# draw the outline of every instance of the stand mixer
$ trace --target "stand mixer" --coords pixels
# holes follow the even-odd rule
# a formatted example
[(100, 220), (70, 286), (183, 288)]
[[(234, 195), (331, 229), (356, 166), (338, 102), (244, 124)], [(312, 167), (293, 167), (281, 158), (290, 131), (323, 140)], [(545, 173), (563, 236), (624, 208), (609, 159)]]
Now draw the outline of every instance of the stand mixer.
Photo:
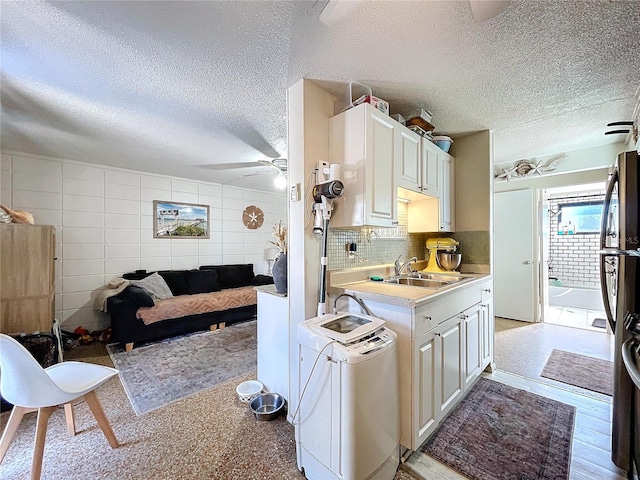
[(443, 238), (428, 238), (426, 242), (426, 247), (429, 251), (428, 266), (422, 271), (427, 272), (447, 272), (454, 271), (460, 265), (460, 258), (458, 253), (457, 262), (453, 262), (453, 264), (441, 266), (441, 263), (438, 258), (438, 253), (455, 253), (455, 252), (459, 243), (452, 238), (441, 237)]

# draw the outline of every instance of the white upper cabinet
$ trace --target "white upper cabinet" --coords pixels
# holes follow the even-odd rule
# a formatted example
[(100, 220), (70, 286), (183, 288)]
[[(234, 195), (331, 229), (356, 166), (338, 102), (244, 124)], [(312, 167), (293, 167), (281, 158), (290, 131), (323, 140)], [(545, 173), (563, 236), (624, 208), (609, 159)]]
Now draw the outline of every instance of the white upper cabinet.
[(438, 197), (440, 192), (440, 180), (438, 164), (438, 151), (441, 151), (438, 147), (428, 140), (411, 131), (403, 126), (398, 127), (400, 138), (401, 155), (397, 158), (397, 166), (398, 186), (414, 192), (425, 194), (434, 197)]
[(439, 151), (435, 152), (437, 166), (439, 190), (439, 196), (426, 196), (420, 200), (412, 200), (408, 205), (408, 218), (407, 227), (409, 233), (426, 232), (455, 232), (454, 216), (455, 208), (455, 182), (454, 175), (456, 159), (433, 145)]
[(440, 197), (440, 186), (439, 165), (440, 163), (438, 157), (439, 152), (443, 152), (439, 148), (426, 138), (421, 138), (421, 180), (420, 184), (422, 193), (435, 197)]
[(394, 160), (401, 151), (397, 130), (402, 125), (365, 102), (330, 119), (330, 162), (341, 164), (341, 179), (345, 188), (344, 195), (334, 201), (334, 210), (331, 220), (332, 227), (369, 226), (389, 227), (397, 225), (396, 216), (396, 189)]
[(455, 208), (455, 183), (454, 179), (455, 165), (455, 158), (441, 150), (438, 154), (438, 165), (441, 171), (440, 177), (441, 181), (441, 186), (439, 208), (439, 231), (444, 232), (455, 232), (454, 216)]
[(400, 153), (396, 161), (398, 180), (398, 186), (414, 191), (420, 192), (422, 183), (421, 170), (421, 137), (400, 124), (397, 129), (399, 140)]

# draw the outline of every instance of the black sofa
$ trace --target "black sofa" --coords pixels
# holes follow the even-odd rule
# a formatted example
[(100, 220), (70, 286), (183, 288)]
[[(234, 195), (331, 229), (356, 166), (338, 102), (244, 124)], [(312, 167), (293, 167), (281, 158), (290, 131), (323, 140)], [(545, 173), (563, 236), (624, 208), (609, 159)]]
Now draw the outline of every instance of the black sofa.
[[(134, 345), (201, 330), (213, 329), (254, 318), (257, 312), (257, 304), (226, 310), (203, 313), (164, 320), (147, 325), (135, 315), (139, 307), (148, 305), (134, 293), (134, 288), (129, 287), (121, 293), (107, 299), (107, 311), (111, 316), (112, 340), (124, 347), (127, 351), (131, 351)], [(273, 283), (272, 277), (263, 275), (254, 275), (252, 264), (237, 264), (233, 265), (202, 266), (197, 270), (180, 270), (162, 271), (156, 272), (164, 278), (174, 296), (191, 294), (245, 286), (265, 285)], [(124, 273), (123, 278), (127, 280), (141, 280), (155, 272)]]

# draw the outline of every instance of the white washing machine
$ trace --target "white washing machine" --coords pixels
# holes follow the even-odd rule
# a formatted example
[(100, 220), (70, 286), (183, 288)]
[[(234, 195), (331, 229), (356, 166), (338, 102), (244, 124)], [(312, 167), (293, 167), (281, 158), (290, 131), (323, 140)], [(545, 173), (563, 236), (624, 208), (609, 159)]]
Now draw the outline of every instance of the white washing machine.
[(337, 313), (309, 319), (298, 326), (297, 334), (299, 347), (299, 408), (293, 422), (295, 426), (298, 467), (309, 480), (393, 480), (399, 461), (399, 401), (396, 333), (384, 327), (384, 320), (365, 315), (350, 313)]

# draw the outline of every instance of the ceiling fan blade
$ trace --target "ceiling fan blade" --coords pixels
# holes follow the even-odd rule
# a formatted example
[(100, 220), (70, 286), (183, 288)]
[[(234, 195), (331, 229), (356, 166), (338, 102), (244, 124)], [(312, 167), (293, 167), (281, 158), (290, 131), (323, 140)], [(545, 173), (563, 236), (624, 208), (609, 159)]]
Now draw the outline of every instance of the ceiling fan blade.
[(359, 7), (363, 0), (329, 0), (322, 11), (319, 16), (319, 20), (327, 26), (331, 27), (336, 25), (348, 17), (355, 10)]
[(269, 170), (264, 169), (255, 171), (243, 174), (243, 176), (250, 176), (267, 175), (272, 176), (277, 175), (277, 172), (273, 170)]
[(273, 163), (272, 161), (268, 160), (258, 160), (257, 164), (258, 163), (263, 166), (272, 168), (276, 170), (280, 170), (278, 166)]
[(474, 21), (478, 23), (488, 20), (502, 13), (510, 4), (512, 0), (469, 0), (470, 5)]
[(262, 164), (259, 162), (230, 162), (226, 163), (219, 163), (213, 164), (201, 165), (201, 167), (213, 170), (224, 170), (242, 168), (251, 168), (260, 167)]

